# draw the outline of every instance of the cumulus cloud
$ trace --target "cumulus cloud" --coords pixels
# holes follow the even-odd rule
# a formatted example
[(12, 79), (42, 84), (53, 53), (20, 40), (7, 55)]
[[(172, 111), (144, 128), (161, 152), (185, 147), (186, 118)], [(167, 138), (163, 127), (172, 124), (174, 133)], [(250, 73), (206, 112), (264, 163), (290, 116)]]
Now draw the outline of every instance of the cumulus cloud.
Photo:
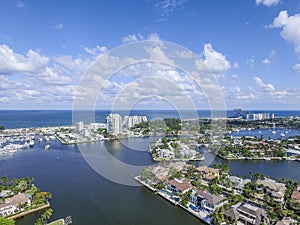
[(203, 63), (214, 73), (223, 73), (230, 69), (231, 67), (230, 63), (226, 58), (226, 56), (221, 53), (214, 50), (211, 44), (209, 43), (204, 45), (204, 49), (203, 53), (204, 57)]
[(271, 64), (271, 63), (270, 59), (266, 58), (263, 60), (262, 59), (262, 63), (267, 65), (270, 64)]
[(258, 5), (262, 4), (268, 7), (270, 7), (270, 6), (279, 4), (281, 1), (282, 0), (256, 0), (256, 4)]
[(274, 49), (269, 53), (269, 57), (266, 58), (262, 60), (262, 63), (266, 65), (271, 64), (272, 63), (274, 59), (276, 54), (276, 50)]
[(144, 38), (141, 34), (128, 34), (128, 35), (122, 38), (122, 42), (125, 43), (129, 42), (133, 42), (141, 40), (145, 39)]
[(255, 60), (253, 56), (252, 58), (251, 58), (246, 61), (250, 67), (251, 70), (253, 70), (255, 66)]
[(97, 45), (96, 47), (91, 49), (92, 48), (84, 47), (84, 51), (94, 56), (96, 56), (101, 53), (105, 53), (109, 50), (104, 46), (101, 46)]
[(271, 92), (276, 90), (275, 89), (273, 85), (271, 84), (267, 84), (263, 83), (262, 79), (258, 77), (255, 77), (253, 78), (257, 85), (265, 91)]
[(300, 64), (295, 64), (292, 68), (293, 72), (300, 74)]
[(56, 24), (56, 26), (55, 24), (53, 28), (57, 30), (62, 30), (63, 28), (63, 24)]
[(177, 9), (177, 8), (182, 7), (184, 7), (182, 6), (190, 0), (161, 0), (163, 1), (159, 1), (156, 5), (156, 8), (160, 10), (161, 11), (161, 15), (162, 17), (168, 15)]
[(87, 58), (73, 58), (72, 56), (68, 55), (62, 55), (60, 56), (54, 57), (53, 60), (55, 62), (59, 65), (63, 67), (67, 73), (75, 75), (82, 75), (88, 68), (91, 64), (92, 63), (91, 59)]
[(300, 54), (300, 28), (299, 30), (300, 24), (300, 14), (296, 14), (292, 16), (289, 16), (287, 11), (285, 10), (280, 12), (278, 16), (274, 18), (273, 23), (268, 27), (275, 28), (281, 28), (281, 32), (280, 34), (283, 39), (289, 43), (293, 43), (295, 47), (295, 51), (299, 54)]
[(157, 61), (163, 63), (170, 64), (174, 64), (174, 62), (169, 58), (168, 57), (165, 53), (160, 46), (147, 46), (146, 48), (145, 46), (145, 50), (149, 55), (149, 59), (152, 60)]
[(14, 52), (9, 46), (5, 45), (0, 45), (0, 73), (8, 74), (19, 73), (34, 73), (41, 70), (47, 65), (49, 61), (49, 57), (42, 56), (37, 52), (34, 51), (30, 49), (27, 53), (26, 55), (19, 54)]
[(17, 8), (23, 8), (27, 5), (22, 1), (17, 1), (16, 4)]

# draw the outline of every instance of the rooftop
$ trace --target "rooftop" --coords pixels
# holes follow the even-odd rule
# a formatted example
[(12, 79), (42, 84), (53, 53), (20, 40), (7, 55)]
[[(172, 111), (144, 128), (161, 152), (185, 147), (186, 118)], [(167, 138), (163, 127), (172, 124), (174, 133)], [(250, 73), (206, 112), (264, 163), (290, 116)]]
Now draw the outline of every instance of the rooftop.
[(221, 170), (217, 169), (205, 166), (199, 166), (201, 167), (197, 167), (196, 169), (198, 172), (211, 173), (219, 173), (220, 171)]
[(176, 179), (169, 180), (168, 183), (174, 186), (179, 190), (183, 192), (184, 191), (190, 188), (191, 188), (191, 186), (188, 180), (184, 179), (180, 180), (175, 178)]
[(198, 191), (198, 195), (205, 199), (206, 199), (207, 202), (213, 205), (216, 205), (225, 199), (225, 198), (221, 196), (217, 196), (210, 193), (206, 191), (200, 190)]

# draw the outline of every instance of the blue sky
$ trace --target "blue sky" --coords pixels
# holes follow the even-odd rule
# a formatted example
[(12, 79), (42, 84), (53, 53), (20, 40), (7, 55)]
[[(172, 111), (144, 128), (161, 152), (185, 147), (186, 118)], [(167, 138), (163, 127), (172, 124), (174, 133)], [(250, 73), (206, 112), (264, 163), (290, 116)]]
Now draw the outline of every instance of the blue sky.
[[(222, 90), (227, 108), (262, 109), (300, 109), (300, 1), (295, 0), (153, 0), (73, 1), (69, 0), (59, 1), (46, 0), (42, 1), (32, 0), (24, 1), (2, 0), (0, 4), (0, 109), (72, 109), (74, 95), (80, 80), (97, 56), (126, 43), (150, 39), (172, 42), (180, 45), (197, 54), (212, 71)], [(117, 95), (118, 91), (128, 85), (121, 76), (132, 71), (122, 72), (113, 80), (108, 83), (103, 99), (97, 102), (97, 108), (110, 108), (113, 97)], [(184, 89), (183, 94), (191, 94), (199, 109), (208, 108), (207, 102), (201, 96), (201, 91), (187, 93)], [(164, 97), (165, 92), (153, 100), (143, 96), (142, 86), (139, 95), (135, 94), (142, 101), (141, 108), (153, 108), (153, 101)], [(159, 75), (172, 79), (176, 76), (170, 67), (167, 72)], [(141, 73), (145, 72), (145, 68), (141, 66), (136, 68)], [(162, 103), (157, 105), (158, 108), (168, 108)], [(182, 84), (189, 83), (181, 79)], [(162, 68), (153, 66), (158, 70)], [(131, 102), (130, 95), (127, 100)]]

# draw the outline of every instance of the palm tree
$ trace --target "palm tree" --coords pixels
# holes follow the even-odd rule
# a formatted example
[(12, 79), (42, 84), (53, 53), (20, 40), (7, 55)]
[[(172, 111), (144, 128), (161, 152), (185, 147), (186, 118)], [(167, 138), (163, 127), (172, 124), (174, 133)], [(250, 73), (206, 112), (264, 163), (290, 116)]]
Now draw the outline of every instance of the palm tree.
[(36, 225), (44, 225), (44, 222), (42, 218), (40, 218), (33, 224)]
[(47, 224), (47, 219), (48, 221), (51, 217), (53, 213), (53, 210), (50, 208), (48, 209), (43, 213), (41, 217), (44, 222), (44, 224)]

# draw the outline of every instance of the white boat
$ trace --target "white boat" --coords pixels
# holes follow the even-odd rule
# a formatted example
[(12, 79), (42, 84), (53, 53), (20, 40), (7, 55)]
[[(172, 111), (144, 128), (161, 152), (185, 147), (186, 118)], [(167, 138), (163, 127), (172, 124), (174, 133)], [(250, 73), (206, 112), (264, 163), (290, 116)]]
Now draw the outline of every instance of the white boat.
[(276, 131), (274, 130), (271, 132), (274, 134), (276, 134)]
[(281, 137), (285, 137), (285, 134), (283, 133), (280, 134)]
[(267, 161), (271, 160), (271, 158), (264, 157), (266, 158), (263, 159)]
[(35, 143), (34, 144), (34, 140), (30, 140), (29, 145), (31, 147), (33, 147)]
[(42, 142), (43, 139), (41, 138), (39, 138), (39, 142)]
[(49, 150), (50, 146), (51, 145), (46, 145), (45, 148), (45, 150)]

